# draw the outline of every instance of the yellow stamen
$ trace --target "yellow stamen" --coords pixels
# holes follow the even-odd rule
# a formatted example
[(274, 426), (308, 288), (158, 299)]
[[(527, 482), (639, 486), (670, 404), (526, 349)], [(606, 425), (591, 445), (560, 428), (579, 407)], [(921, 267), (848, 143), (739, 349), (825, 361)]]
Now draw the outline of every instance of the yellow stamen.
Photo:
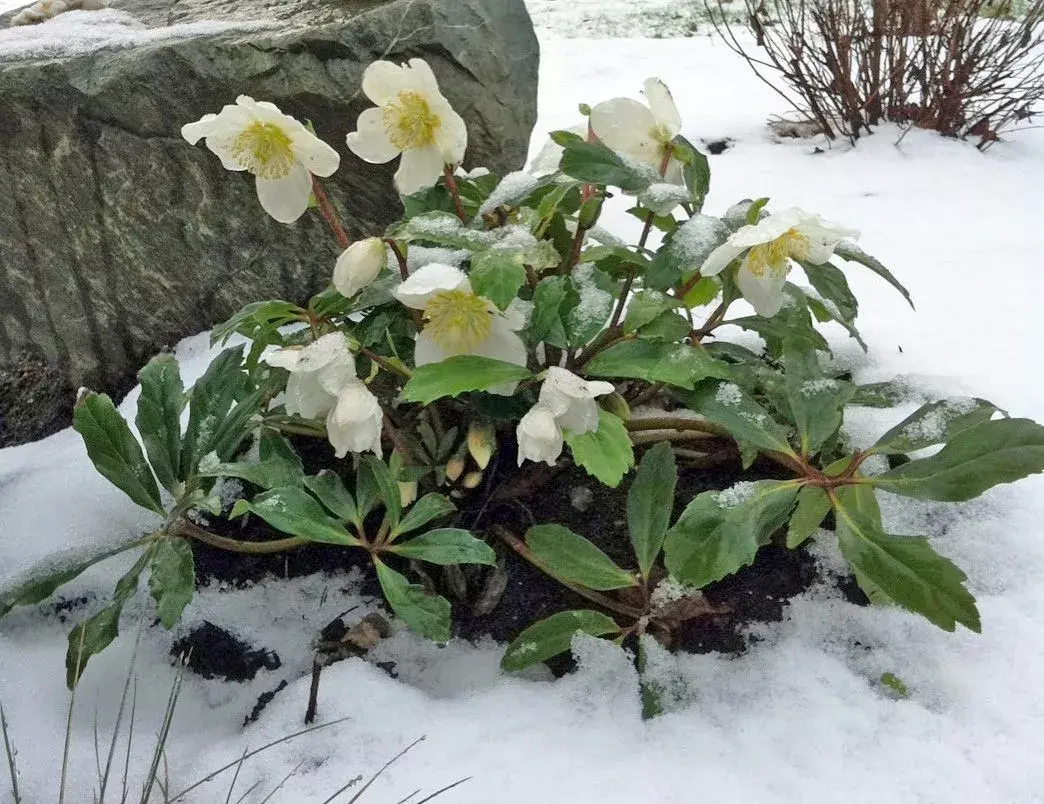
[(252, 173), (264, 179), (276, 179), (284, 177), (289, 174), (295, 162), (291, 139), (286, 132), (276, 124), (254, 121), (241, 132), (234, 140), (232, 150), (234, 157)]
[(427, 324), (424, 330), (443, 349), (453, 354), (469, 354), (490, 335), (493, 308), (490, 302), (466, 290), (445, 290), (435, 294), (424, 308), (424, 316)]
[(809, 254), (809, 239), (805, 236), (792, 228), (772, 241), (754, 246), (749, 250), (747, 263), (750, 271), (757, 277), (762, 277), (766, 270), (770, 270), (778, 276), (785, 276), (789, 269), (787, 262), (789, 258), (800, 260), (807, 259)]
[(432, 111), (427, 99), (417, 91), (405, 90), (398, 93), (397, 97), (383, 108), (383, 121), (388, 138), (397, 149), (404, 150), (429, 146), (435, 143), (435, 133), (440, 125), (440, 117)]

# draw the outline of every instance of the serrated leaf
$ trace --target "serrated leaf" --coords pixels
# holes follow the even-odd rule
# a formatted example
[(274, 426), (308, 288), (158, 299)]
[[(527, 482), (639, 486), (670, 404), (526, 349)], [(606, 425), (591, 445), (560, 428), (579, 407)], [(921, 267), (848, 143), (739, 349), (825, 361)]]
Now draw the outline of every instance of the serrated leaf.
[(597, 637), (621, 633), (621, 628), (607, 615), (591, 610), (575, 610), (557, 613), (528, 627), (509, 645), (501, 662), (501, 668), (506, 671), (517, 671), (544, 661), (570, 649), (573, 637), (578, 631)]
[(1044, 427), (1028, 419), (1002, 419), (982, 423), (960, 432), (938, 453), (932, 457), (911, 461), (869, 480), (874, 486), (903, 496), (944, 501), (964, 501), (976, 497), (994, 486), (1015, 481), (1044, 470)]
[(688, 140), (679, 134), (674, 140), (675, 155), (683, 164), (683, 175), (686, 186), (690, 192), (697, 210), (702, 207), (703, 202), (710, 190), (711, 171), (707, 157)]
[(691, 502), (668, 533), (664, 544), (665, 564), (670, 574), (684, 584), (700, 588), (723, 578), (752, 563), (760, 546), (766, 543), (773, 533), (786, 523), (800, 488), (795, 482), (766, 480), (739, 484), (724, 492), (703, 492)]
[(601, 143), (581, 141), (570, 141), (565, 147), (560, 163), (561, 172), (572, 178), (592, 184), (615, 186), (628, 193), (637, 193), (642, 191), (659, 178), (653, 168), (645, 169), (637, 163), (626, 162), (617, 154)]
[[(248, 379), (241, 369), (242, 363), (242, 347), (232, 347), (223, 351), (213, 360), (204, 374), (195, 384), (191, 392), (189, 407), (189, 422), (183, 438), (180, 463), (182, 474), (187, 477), (195, 473), (200, 460), (212, 451), (216, 451), (214, 446), (219, 430), (225, 428), (229, 413), (236, 399), (243, 395)], [(231, 456), (219, 454), (219, 459), (226, 459)]]
[(400, 535), (420, 529), (432, 521), (453, 513), (456, 509), (453, 503), (443, 495), (435, 493), (428, 493), (415, 502), (407, 511), (399, 523), (391, 532), (391, 538), (395, 539)]
[(566, 348), (568, 344), (566, 321), (569, 312), (579, 304), (579, 297), (567, 276), (553, 276), (542, 279), (538, 284), (533, 295), (533, 309), (528, 328), (529, 341), (534, 344), (542, 342), (561, 348)]
[(669, 442), (662, 442), (652, 447), (644, 454), (627, 498), (627, 518), (630, 537), (642, 575), (647, 578), (650, 570), (662, 548), (671, 518), (678, 475), (673, 450)]
[(708, 381), (697, 387), (694, 392), (678, 394), (689, 408), (715, 423), (725, 427), (737, 442), (746, 443), (759, 450), (777, 452), (796, 457), (788, 441), (786, 431), (771, 416), (768, 411), (755, 401), (746, 390), (734, 383), (725, 383)]
[(708, 305), (717, 298), (721, 290), (721, 285), (719, 280), (715, 277), (701, 277), (696, 283), (685, 295), (682, 301), (685, 307), (691, 308)]
[(293, 487), (283, 487), (264, 492), (250, 501), (238, 500), (233, 508), (229, 518), (235, 518), (249, 512), (257, 515), (278, 530), (290, 535), (321, 543), (349, 546), (357, 546), (361, 543), (348, 532), (338, 520), (328, 516), (318, 502), (301, 488)]
[(806, 456), (815, 452), (836, 432), (841, 424), (844, 406), (854, 392), (852, 384), (825, 376), (820, 367), (815, 351), (804, 347), (800, 342), (787, 341), (784, 346), (784, 358), (787, 398), (792, 416), (798, 430), (802, 454)]
[(409, 583), (407, 578), (390, 568), (379, 559), (374, 559), (378, 580), (387, 601), (394, 613), (416, 632), (436, 642), (443, 643), (450, 639), (450, 604), (444, 597), (426, 594), (422, 586)]
[(442, 528), (432, 530), (403, 542), (397, 543), (387, 548), (388, 551), (404, 557), (441, 565), (476, 564), (496, 566), (496, 554), (488, 544), (474, 536), (467, 530), (455, 528)]
[(633, 332), (653, 321), (666, 311), (674, 309), (677, 305), (677, 300), (659, 291), (649, 290), (642, 290), (635, 294), (629, 299), (623, 324), (624, 332)]
[(89, 457), (97, 470), (138, 505), (161, 515), (165, 513), (161, 500), (158, 486), (140, 445), (133, 435), (129, 427), (107, 395), (87, 392), (75, 406), (73, 417), (73, 427), (82, 437)]
[(600, 409), (598, 430), (580, 435), (565, 430), (564, 436), (566, 443), (570, 446), (575, 463), (609, 487), (616, 487), (634, 464), (633, 449), (628, 432), (623, 422), (615, 415)]
[(283, 345), (284, 341), (278, 328), (297, 321), (306, 320), (305, 311), (295, 304), (280, 300), (267, 300), (246, 305), (225, 322), (217, 326), (211, 331), (210, 344), (225, 343), (234, 334), (240, 334), (252, 341), (259, 341), (265, 344)]
[(469, 276), (474, 292), (478, 295), (489, 299), (501, 310), (506, 309), (526, 280), (525, 268), (519, 252), (505, 250), (488, 250), (479, 253), (472, 258)]
[(546, 566), (553, 574), (567, 581), (598, 591), (614, 590), (638, 585), (634, 575), (617, 566), (604, 552), (586, 538), (558, 524), (542, 524), (530, 528), (525, 537), (525, 542), (540, 565)]
[(729, 227), (721, 220), (707, 215), (697, 214), (681, 225), (658, 251), (643, 279), (646, 287), (662, 291), (676, 286), (683, 276), (700, 269), (713, 250), (727, 239), (730, 233)]
[(644, 326), (637, 332), (640, 340), (654, 340), (670, 342), (677, 342), (685, 338), (691, 330), (691, 325), (687, 318), (680, 313), (669, 310)]
[(840, 504), (835, 507), (839, 544), (843, 555), (859, 574), (884, 593), (892, 601), (925, 617), (943, 630), (954, 631), (958, 622), (977, 633), (981, 631), (981, 622), (974, 598), (962, 585), (966, 575), (949, 560), (935, 552), (924, 537), (896, 536), (884, 533), (879, 520)]
[(395, 233), (395, 239), (404, 242), (422, 241), (438, 246), (455, 249), (465, 249), (476, 252), (489, 248), (496, 238), (488, 232), (466, 228), (454, 213), (445, 211), (429, 211), (412, 217)]
[(604, 272), (590, 264), (582, 264), (574, 269), (571, 277), (572, 287), (578, 302), (570, 306), (564, 317), (567, 346), (576, 347), (585, 345), (601, 332), (610, 318), (618, 293), (615, 283)]
[(872, 454), (901, 454), (911, 452), (949, 441), (961, 432), (989, 420), (1000, 410), (988, 401), (981, 399), (960, 398), (937, 401), (925, 404), (881, 437), (868, 452)]
[(802, 267), (814, 289), (825, 299), (830, 301), (835, 307), (844, 321), (852, 321), (858, 315), (858, 301), (853, 293), (843, 272), (835, 266), (829, 263), (817, 265), (803, 262)]
[(303, 466), (299, 457), (285, 438), (275, 431), (266, 429), (261, 434), (259, 462), (242, 462), (209, 464), (205, 461), (196, 474), (202, 477), (230, 477), (244, 480), (263, 489), (268, 489), (286, 486), (297, 486), (304, 482)]
[(177, 624), (184, 609), (192, 599), (195, 585), (195, 565), (191, 546), (188, 541), (182, 538), (166, 539), (159, 540), (152, 553), (149, 565), (150, 574), (148, 583), (150, 594), (156, 602), (158, 616), (162, 625), (169, 630)]
[(442, 397), (455, 397), (468, 391), (484, 391), (497, 386), (519, 382), (533, 376), (525, 367), (494, 359), (469, 355), (451, 357), (440, 362), (420, 366), (415, 369), (411, 378), (401, 392), (402, 401), (428, 404)]
[(355, 501), (339, 476), (331, 470), (322, 470), (318, 475), (306, 477), (303, 482), (305, 486), (320, 502), (324, 507), (342, 521), (352, 523), (362, 528), (362, 519), (357, 508)]
[(728, 364), (716, 359), (701, 347), (677, 343), (667, 343), (643, 340), (632, 340), (617, 344), (597, 354), (587, 365), (584, 373), (589, 376), (614, 377), (641, 379), (651, 382), (662, 382), (682, 388), (691, 390), (700, 382), (710, 377), (732, 379), (732, 372)]
[(863, 265), (885, 280), (901, 293), (913, 310), (914, 304), (909, 292), (880, 261), (866, 253), (854, 243), (843, 241), (835, 247), (834, 254), (845, 260)]
[(866, 384), (857, 386), (849, 404), (877, 408), (889, 408), (897, 406), (909, 398), (912, 391), (906, 382), (899, 380)]
[(136, 424), (153, 470), (161, 485), (173, 493), (179, 481), (183, 479), (180, 474), (181, 429), (180, 416), (186, 401), (177, 360), (170, 354), (162, 354), (153, 358), (137, 375), (142, 388), (137, 407)]
[(805, 486), (798, 492), (797, 503), (788, 525), (786, 545), (788, 549), (794, 549), (800, 546), (816, 532), (831, 508), (830, 498), (822, 488), (811, 486)]

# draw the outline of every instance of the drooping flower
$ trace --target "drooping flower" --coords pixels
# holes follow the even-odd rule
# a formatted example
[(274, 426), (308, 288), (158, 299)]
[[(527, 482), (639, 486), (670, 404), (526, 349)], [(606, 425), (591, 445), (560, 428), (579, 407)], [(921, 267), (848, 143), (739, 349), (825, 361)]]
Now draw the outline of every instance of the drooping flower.
[(182, 135), (192, 146), (205, 137), (207, 147), (218, 156), (226, 170), (247, 171), (256, 176), (256, 187), (261, 206), (278, 222), (293, 223), (307, 210), (312, 188), (312, 175), (328, 177), (338, 169), (340, 157), (335, 150), (317, 137), (293, 117), (283, 114), (273, 103), (256, 101), (248, 96), (239, 96), (235, 104), (225, 105), (219, 114), (207, 114), (198, 121), (184, 125), (181, 130)]
[(334, 332), (323, 336), (305, 347), (285, 347), (265, 356), (265, 361), (270, 365), (286, 369), (290, 372), (285, 393), (285, 405), (287, 413), (313, 419), (326, 414), (334, 405), (341, 391), (348, 383), (357, 379), (354, 357), (343, 334)]
[(436, 183), (446, 165), (455, 166), (463, 160), (467, 144), (467, 130), (464, 122), (441, 93), (432, 69), (424, 60), (414, 58), (405, 66), (386, 61), (376, 61), (365, 70), (362, 83), (363, 92), (377, 107), (363, 111), (358, 120), (357, 130), (347, 135), (347, 145), (359, 158), (374, 164), (387, 163), (401, 154), (401, 162), (395, 177), (396, 187), (401, 194), (408, 195)]
[(743, 256), (736, 275), (737, 285), (743, 296), (762, 317), (772, 317), (783, 306), (783, 290), (793, 260), (815, 264), (825, 264), (832, 256), (836, 247), (843, 239), (859, 237), (857, 231), (844, 228), (797, 208), (790, 208), (769, 216), (755, 224), (743, 226), (710, 253), (700, 270), (703, 276), (712, 276), (721, 272), (737, 258)]
[(538, 404), (551, 412), (560, 427), (577, 435), (598, 430), (598, 405), (594, 398), (615, 392), (614, 384), (603, 381), (588, 381), (563, 368), (552, 366), (547, 369), (546, 376), (540, 391)]
[(665, 83), (656, 77), (645, 80), (644, 91), (648, 106), (629, 98), (618, 97), (598, 104), (593, 108), (590, 117), (591, 131), (609, 148), (652, 167), (663, 175), (666, 181), (677, 184), (683, 183), (681, 163), (674, 159), (669, 160), (664, 171), (664, 162), (670, 144), (681, 131), (681, 119), (671, 94)]
[(519, 467), (527, 459), (536, 462), (543, 462), (553, 466), (562, 452), (564, 441), (563, 432), (552, 410), (538, 402), (523, 416), (516, 429), (518, 445), (518, 463)]
[[(459, 268), (437, 263), (432, 263), (417, 270), (396, 288), (394, 295), (404, 306), (423, 311), (424, 327), (417, 337), (415, 348), (415, 364), (419, 366), (440, 362), (451, 356), (476, 355), (524, 366), (528, 360), (524, 342), (515, 332), (525, 324), (514, 316), (500, 311), (491, 301), (474, 293), (467, 275)], [(491, 393), (510, 395), (516, 386), (512, 383), (490, 389)]]
[(379, 456), (382, 454), (381, 443), (383, 416), (379, 401), (362, 380), (354, 378), (342, 387), (336, 398), (336, 404), (330, 409), (326, 421), (327, 436), (338, 458), (344, 458), (348, 452), (357, 453), (371, 451)]
[(386, 266), (388, 261), (387, 247), (381, 238), (371, 237), (353, 243), (337, 258), (333, 278), (333, 283), (337, 291), (345, 297), (352, 297), (363, 288), (372, 283)]

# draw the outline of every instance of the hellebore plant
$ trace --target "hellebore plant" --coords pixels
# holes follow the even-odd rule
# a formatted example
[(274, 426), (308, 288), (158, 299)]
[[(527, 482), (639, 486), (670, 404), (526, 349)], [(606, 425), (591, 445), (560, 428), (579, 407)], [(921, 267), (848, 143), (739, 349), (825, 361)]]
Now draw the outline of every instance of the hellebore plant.
[[(893, 405), (888, 385), (860, 386), (822, 359), (830, 350), (815, 324), (836, 321), (862, 345), (846, 268), (863, 265), (910, 298), (886, 267), (851, 243), (856, 233), (794, 208), (771, 213), (766, 199), (742, 200), (715, 217), (702, 211), (711, 186), (709, 161), (687, 140), (669, 90), (656, 78), (645, 82), (646, 104), (620, 97), (587, 108), (586, 133), (554, 132), (538, 175), (462, 169), (468, 133), (423, 60), (406, 65), (377, 62), (364, 73), (363, 91), (377, 106), (362, 113), (347, 146), (369, 163), (401, 159), (395, 178), (405, 213), (384, 231), (350, 238), (320, 181), (339, 166), (336, 152), (274, 105), (245, 98), (183, 129), (189, 143), (203, 139), (229, 170), (254, 173), (262, 209), (285, 223), (316, 207), (343, 251), (331, 269), (332, 285), (306, 303), (255, 300), (212, 332), (212, 343), (226, 345), (191, 390), (185, 391), (174, 357), (160, 354), (142, 370), (135, 436), (107, 396), (84, 392), (74, 422), (97, 469), (135, 501), (163, 518), (155, 532), (82, 564), (38, 575), (0, 596), (0, 612), (41, 600), (97, 560), (133, 547), (141, 552), (107, 606), (76, 627), (70, 638), (69, 684), (117, 634), (121, 611), (145, 571), (161, 624), (172, 628), (194, 592), (193, 541), (239, 553), (277, 553), (318, 542), (366, 551), (390, 608), (409, 628), (440, 642), (452, 636), (451, 608), (424, 567), (445, 566), (444, 577), (463, 582), (459, 564), (494, 565), (509, 548), (592, 603), (590, 609), (561, 612), (524, 630), (505, 653), (504, 668), (519, 669), (567, 649), (577, 630), (622, 641), (650, 636), (667, 645), (685, 620), (724, 612), (704, 599), (702, 589), (752, 563), (760, 547), (772, 542), (794, 549), (810, 538), (834, 538), (872, 603), (903, 606), (947, 630), (980, 628), (979, 614), (962, 572), (921, 537), (886, 533), (876, 496), (878, 490), (920, 499), (959, 501), (1044, 469), (1044, 428), (974, 398), (927, 403), (865, 451), (849, 448), (842, 427), (846, 405)], [(627, 524), (635, 560), (620, 567), (584, 535), (541, 521), (521, 535), (496, 522), (473, 533), (461, 526), (456, 500), (479, 508), (538, 490), (562, 469), (575, 464), (609, 488), (631, 475), (627, 493)], [(750, 467), (757, 459), (765, 477), (675, 501), (679, 472), (727, 462)], [(622, 197), (643, 226), (636, 244), (625, 244), (597, 227), (604, 203)], [(213, 532), (214, 523), (250, 514), (286, 535), (274, 541), (246, 542)], [(334, 468), (311, 475), (294, 447), (308, 437), (328, 440)], [(759, 334), (765, 343), (760, 354), (719, 337), (726, 324)], [(241, 499), (223, 509), (219, 492), (230, 477), (242, 481)]]

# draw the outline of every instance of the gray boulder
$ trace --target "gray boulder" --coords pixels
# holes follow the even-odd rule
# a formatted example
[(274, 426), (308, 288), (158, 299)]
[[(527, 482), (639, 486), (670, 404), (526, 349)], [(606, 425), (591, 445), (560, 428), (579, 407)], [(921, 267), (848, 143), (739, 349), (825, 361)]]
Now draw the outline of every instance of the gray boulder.
[[(266, 298), (303, 299), (329, 282), (337, 249), (319, 217), (312, 212), (290, 227), (271, 221), (260, 208), (249, 176), (227, 173), (213, 153), (182, 141), (179, 127), (245, 94), (271, 101), (299, 119), (311, 119), (318, 134), (342, 153), (342, 168), (325, 183), (351, 234), (374, 233), (402, 212), (390, 185), (395, 166), (366, 165), (346, 150), (344, 137), (368, 102), (359, 90), (363, 69), (374, 59), (426, 58), (436, 72), (445, 95), (469, 123), (468, 163), (506, 172), (523, 164), (536, 114), (538, 46), (523, 0), (113, 0), (110, 10), (69, 12), (37, 26), (8, 29), (0, 14), (0, 324), (0, 369), (30, 354), (67, 383), (65, 394), (80, 385), (120, 391), (152, 352), (228, 317), (241, 303)], [(7, 440), (0, 410), (0, 444)]]

